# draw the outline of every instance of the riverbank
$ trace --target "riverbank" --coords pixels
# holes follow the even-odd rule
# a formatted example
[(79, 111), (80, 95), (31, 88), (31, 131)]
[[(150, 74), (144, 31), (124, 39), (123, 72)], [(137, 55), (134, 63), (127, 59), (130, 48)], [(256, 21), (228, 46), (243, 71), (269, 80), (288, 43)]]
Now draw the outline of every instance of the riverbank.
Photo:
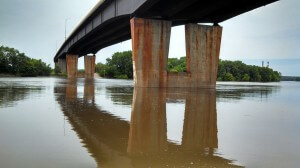
[(11, 74), (4, 74), (0, 73), (0, 77), (22, 77), (20, 76), (19, 76)]

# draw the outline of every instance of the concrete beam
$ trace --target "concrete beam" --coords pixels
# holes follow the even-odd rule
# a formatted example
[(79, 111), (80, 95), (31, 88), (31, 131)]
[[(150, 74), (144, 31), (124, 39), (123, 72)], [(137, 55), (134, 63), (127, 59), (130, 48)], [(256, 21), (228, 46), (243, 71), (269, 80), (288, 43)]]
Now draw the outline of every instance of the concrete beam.
[(169, 48), (171, 25), (171, 21), (154, 20), (138, 18), (133, 18), (130, 20), (131, 26), (132, 48), (133, 69), (134, 77), (134, 83), (136, 87), (165, 87), (167, 71), (167, 63)]
[(95, 55), (91, 56), (86, 55), (84, 58), (85, 72), (85, 78), (94, 78), (95, 68)]
[(67, 54), (66, 56), (67, 68), (67, 72), (68, 78), (77, 78), (77, 73), (78, 69), (77, 71), (78, 65), (78, 55)]

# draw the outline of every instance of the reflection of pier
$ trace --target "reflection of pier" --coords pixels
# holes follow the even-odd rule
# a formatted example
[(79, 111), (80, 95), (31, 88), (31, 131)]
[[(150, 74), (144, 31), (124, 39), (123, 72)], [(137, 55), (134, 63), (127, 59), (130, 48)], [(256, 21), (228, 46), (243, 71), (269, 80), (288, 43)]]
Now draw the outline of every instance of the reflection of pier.
[[(70, 123), (82, 141), (84, 145), (95, 159), (99, 166), (106, 167), (159, 167), (167, 165), (171, 167), (179, 167), (183, 166), (194, 167), (207, 166), (224, 167), (233, 167), (231, 161), (218, 156), (214, 156), (213, 150), (218, 146), (217, 134), (216, 105), (216, 95), (214, 90), (201, 90), (200, 92), (186, 91), (179, 91), (152, 89), (138, 89), (134, 90), (131, 121), (130, 124), (115, 117), (96, 107), (94, 101), (94, 83), (91, 81), (85, 81), (84, 98), (82, 99), (77, 98), (77, 83), (67, 83), (66, 87), (56, 87), (57, 99)], [(185, 99), (186, 103), (184, 124), (182, 141), (182, 145), (177, 145), (167, 141), (166, 102), (175, 99)]]

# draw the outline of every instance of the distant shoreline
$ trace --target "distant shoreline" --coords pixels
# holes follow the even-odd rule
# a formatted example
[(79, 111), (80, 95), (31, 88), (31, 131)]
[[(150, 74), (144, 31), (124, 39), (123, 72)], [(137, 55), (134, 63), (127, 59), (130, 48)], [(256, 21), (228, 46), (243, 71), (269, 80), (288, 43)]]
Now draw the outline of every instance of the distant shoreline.
[(300, 77), (298, 76), (281, 76), (281, 81), (300, 81)]
[[(300, 76), (281, 76), (281, 80), (279, 81), (293, 81), (300, 82)], [(0, 73), (0, 78), (11, 77), (31, 77), (29, 76), (24, 76), (16, 75), (12, 74)], [(47, 76), (34, 76), (37, 77), (65, 77), (65, 75), (52, 75), (54, 74)], [(106, 78), (99, 76), (96, 72), (95, 74), (95, 78), (110, 79), (120, 79), (118, 78)], [(77, 77), (80, 78), (84, 78), (83, 74), (81, 74)], [(265, 82), (263, 83), (267, 83), (269, 82)], [(235, 81), (230, 81), (233, 82)], [(252, 81), (247, 81), (250, 82)]]
[(0, 77), (20, 77), (22, 76), (10, 74), (0, 73)]

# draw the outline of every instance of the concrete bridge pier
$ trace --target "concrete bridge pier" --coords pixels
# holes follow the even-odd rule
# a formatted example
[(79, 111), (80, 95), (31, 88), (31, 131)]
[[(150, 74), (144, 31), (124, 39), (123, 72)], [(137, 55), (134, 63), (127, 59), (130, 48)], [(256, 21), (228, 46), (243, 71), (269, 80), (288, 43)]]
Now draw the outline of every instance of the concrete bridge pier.
[(90, 79), (94, 78), (95, 68), (95, 55), (91, 56), (87, 55), (84, 57), (85, 73), (85, 78)]
[(66, 56), (67, 68), (67, 72), (68, 78), (77, 78), (77, 73), (78, 69), (77, 71), (78, 65), (78, 55), (68, 54)]
[(67, 71), (66, 59), (64, 58), (58, 58), (58, 60), (56, 64), (56, 66), (58, 66), (61, 72), (62, 73), (66, 73)]
[(131, 23), (132, 49), (134, 80), (135, 87), (176, 87), (181, 88), (185, 87), (200, 88), (215, 88), (216, 83), (219, 57), (222, 31), (222, 27), (218, 26), (213, 26), (193, 24), (185, 24), (186, 44), (187, 73), (167, 73), (167, 64), (169, 48), (171, 28), (172, 23), (169, 21), (138, 18), (132, 18)]
[(217, 76), (219, 57), (221, 41), (222, 31), (222, 27), (218, 26), (213, 26), (193, 24), (185, 24), (186, 48), (186, 53), (187, 73), (190, 74), (189, 87), (196, 87), (215, 88)]
[(132, 50), (133, 63), (134, 83), (136, 87), (165, 87), (167, 71), (167, 63), (169, 47), (171, 27), (171, 21), (154, 20), (138, 18), (133, 18), (130, 20), (131, 24)]

